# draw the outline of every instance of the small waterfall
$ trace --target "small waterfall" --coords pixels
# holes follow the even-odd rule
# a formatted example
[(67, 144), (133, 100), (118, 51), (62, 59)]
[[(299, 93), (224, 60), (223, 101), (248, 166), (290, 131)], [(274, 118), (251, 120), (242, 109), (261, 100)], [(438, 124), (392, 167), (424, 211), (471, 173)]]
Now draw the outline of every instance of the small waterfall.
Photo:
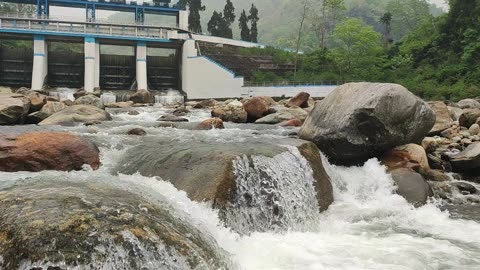
[(320, 214), (314, 183), (313, 172), (308, 163), (296, 147), (285, 146), (290, 150), (270, 158), (262, 156), (238, 157), (233, 163), (233, 168), (236, 179), (236, 196), (234, 206), (226, 212), (227, 224), (243, 234), (255, 231), (281, 231), (292, 229), (301, 231), (310, 229), (316, 225)]
[(160, 95), (155, 95), (155, 103), (158, 104), (165, 105), (169, 105), (184, 104), (184, 97), (179, 91), (173, 90), (169, 90), (166, 94)]
[(103, 104), (109, 104), (117, 102), (117, 97), (114, 93), (110, 92), (106, 92), (108, 93), (103, 93), (100, 97), (101, 99)]
[(71, 88), (55, 88), (54, 90), (50, 91), (49, 92), (49, 96), (51, 96), (57, 98), (61, 101), (68, 100), (74, 101), (75, 99), (73, 94), (77, 92), (77, 89)]

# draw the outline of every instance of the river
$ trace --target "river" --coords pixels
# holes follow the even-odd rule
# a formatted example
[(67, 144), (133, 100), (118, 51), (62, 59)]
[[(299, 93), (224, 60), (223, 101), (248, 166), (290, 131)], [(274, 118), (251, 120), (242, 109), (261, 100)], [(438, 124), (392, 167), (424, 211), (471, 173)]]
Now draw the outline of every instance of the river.
[[(49, 127), (27, 126), (2, 127), (3, 133), (20, 133), (37, 130), (67, 130), (93, 140), (100, 147), (102, 166), (97, 172), (87, 169), (70, 173), (49, 171), (34, 173), (21, 172), (11, 173), (0, 172), (0, 190), (17, 182), (32, 178), (46, 177), (55, 180), (95, 181), (113, 185), (151, 199), (157, 203), (168, 204), (176, 216), (182, 217), (204, 234), (213, 238), (229, 257), (232, 269), (264, 270), (375, 269), (480, 269), (480, 229), (478, 205), (465, 202), (458, 206), (448, 205), (442, 200), (432, 200), (424, 207), (414, 208), (394, 192), (395, 188), (392, 180), (382, 165), (375, 159), (370, 160), (360, 167), (342, 167), (331, 165), (324, 159), (326, 170), (332, 181), (335, 201), (326, 212), (319, 213), (315, 200), (308, 200), (310, 189), (298, 186), (298, 178), (306, 175), (285, 174), (284, 180), (291, 183), (282, 190), (285, 199), (297, 191), (302, 193), (302, 208), (294, 208), (294, 218), (282, 221), (289, 225), (287, 230), (252, 231), (246, 234), (236, 233), (221, 222), (216, 211), (206, 203), (200, 203), (189, 200), (185, 192), (177, 190), (173, 185), (156, 177), (146, 177), (139, 175), (112, 174), (112, 170), (120, 161), (119, 157), (132, 146), (140, 144), (147, 138), (168, 138), (174, 143), (180, 144), (192, 141), (250, 142), (265, 139), (272, 141), (294, 135), (297, 130), (272, 126), (226, 123), (226, 130), (195, 131), (185, 128), (158, 128), (157, 118), (167, 111), (158, 107), (144, 108), (135, 108), (140, 114), (131, 116), (124, 110), (111, 110), (114, 121), (93, 126), (63, 127)], [(259, 162), (276, 162), (284, 166), (302, 167), (294, 153), (280, 160)], [(198, 122), (209, 117), (209, 110), (195, 110), (186, 117), (192, 122)], [(128, 129), (141, 127), (148, 133), (144, 138), (124, 135)], [(158, 269), (156, 264), (147, 260), (144, 264), (144, 269)], [(26, 262), (21, 268), (28, 269), (33, 266), (42, 266)], [(115, 269), (110, 265), (97, 265), (98, 269)]]

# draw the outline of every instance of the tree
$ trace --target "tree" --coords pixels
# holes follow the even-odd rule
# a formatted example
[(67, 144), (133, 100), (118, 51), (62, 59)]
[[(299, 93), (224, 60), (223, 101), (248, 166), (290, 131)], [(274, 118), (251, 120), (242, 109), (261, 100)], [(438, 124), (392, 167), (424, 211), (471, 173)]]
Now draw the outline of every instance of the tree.
[(231, 0), (227, 0), (227, 2), (224, 8), (223, 17), (225, 24), (224, 29), (225, 27), (224, 33), (224, 37), (229, 38), (233, 38), (233, 32), (231, 26), (233, 22), (234, 22), (236, 17), (235, 13), (235, 9)]
[(429, 3), (425, 0), (393, 0), (387, 4), (387, 11), (392, 14), (392, 35), (395, 40), (399, 40), (422, 24), (432, 19), (432, 17), (430, 14)]
[(384, 34), (384, 43), (385, 47), (389, 47), (387, 46), (393, 42), (393, 41), (391, 37), (391, 29), (392, 15), (390, 12), (386, 12), (380, 19), (380, 23), (383, 24), (385, 28), (384, 31), (383, 36)]
[(298, 61), (298, 55), (300, 47), (302, 34), (304, 22), (307, 15), (308, 8), (309, 2), (308, 0), (304, 0), (303, 3), (303, 12), (301, 16), (298, 32), (296, 45), (295, 58), (294, 78), (295, 80), (296, 78)]
[(250, 14), (248, 18), (251, 22), (250, 39), (251, 42), (257, 43), (258, 41), (258, 35), (257, 22), (259, 21), (258, 10), (254, 4), (253, 3), (250, 10)]
[(201, 33), (202, 31), (201, 23), (200, 18), (201, 18), (200, 13), (200, 11), (204, 11), (206, 6), (202, 5), (202, 0), (180, 0), (173, 6), (176, 8), (181, 9), (185, 9), (189, 6), (189, 14), (188, 18), (189, 24), (189, 30), (196, 33)]
[(335, 29), (332, 37), (336, 46), (332, 49), (334, 56), (343, 72), (350, 72), (354, 69), (358, 69), (365, 68), (370, 65), (374, 65), (378, 55), (382, 51), (380, 34), (378, 32), (374, 31), (372, 27), (364, 25), (362, 21), (358, 19), (352, 18), (338, 25)]
[(249, 41), (251, 40), (250, 35), (250, 30), (248, 24), (248, 18), (246, 14), (245, 10), (243, 10), (240, 17), (239, 21), (239, 25), (240, 31), (241, 40), (245, 41)]
[(221, 37), (228, 37), (229, 34), (231, 34), (231, 29), (229, 29), (227, 25), (224, 17), (221, 12), (219, 13), (216, 11), (214, 11), (212, 16), (210, 20), (207, 25), (208, 27), (208, 31), (209, 31), (211, 35)]

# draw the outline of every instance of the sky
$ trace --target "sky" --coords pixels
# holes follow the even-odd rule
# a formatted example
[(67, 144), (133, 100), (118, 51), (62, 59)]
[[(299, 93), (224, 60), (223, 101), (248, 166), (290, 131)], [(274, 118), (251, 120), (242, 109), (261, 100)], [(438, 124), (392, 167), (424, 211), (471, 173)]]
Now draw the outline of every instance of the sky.
[(448, 5), (445, 0), (429, 0), (429, 2), (433, 3), (440, 7), (441, 7), (446, 10), (447, 8), (448, 10)]

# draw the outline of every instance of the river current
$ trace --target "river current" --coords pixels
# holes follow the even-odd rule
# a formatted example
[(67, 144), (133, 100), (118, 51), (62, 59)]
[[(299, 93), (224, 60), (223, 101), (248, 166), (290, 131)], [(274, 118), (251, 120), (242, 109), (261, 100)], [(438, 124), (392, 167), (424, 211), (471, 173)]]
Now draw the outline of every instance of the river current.
[[(111, 110), (114, 121), (93, 126), (63, 127), (48, 127), (28, 126), (2, 127), (2, 133), (20, 133), (39, 130), (67, 130), (92, 140), (98, 145), (101, 151), (102, 167), (95, 172), (86, 167), (83, 171), (67, 172), (46, 171), (37, 173), (18, 172), (14, 173), (0, 172), (0, 189), (15, 182), (33, 177), (47, 177), (51, 179), (74, 179), (78, 181), (96, 181), (110, 184), (140, 195), (152, 201), (169, 205), (174, 213), (214, 239), (230, 258), (234, 269), (260, 270), (379, 269), (480, 269), (480, 227), (478, 212), (479, 205), (472, 204), (446, 207), (446, 202), (433, 199), (423, 207), (415, 208), (394, 192), (395, 188), (392, 178), (386, 173), (386, 169), (375, 159), (370, 160), (360, 167), (343, 167), (331, 165), (324, 159), (326, 170), (332, 180), (335, 201), (326, 212), (319, 213), (315, 200), (309, 199), (308, 188), (304, 191), (295, 185), (295, 177), (308, 177), (304, 175), (289, 174), (284, 177), (292, 183), (284, 190), (295, 189), (304, 193), (303, 207), (295, 210), (304, 212), (307, 218), (297, 225), (295, 220), (287, 220), (288, 231), (280, 231), (252, 232), (248, 234), (239, 234), (224, 226), (218, 217), (218, 213), (206, 203), (200, 203), (189, 200), (185, 192), (179, 191), (171, 184), (156, 177), (144, 177), (139, 174), (129, 175), (113, 175), (110, 170), (118, 164), (120, 155), (130, 147), (143, 142), (143, 138), (124, 135), (127, 130), (137, 127), (143, 128), (149, 136), (169, 138), (180, 144), (192, 140), (248, 143), (260, 139), (274, 140), (291, 136), (298, 130), (273, 126), (226, 124), (226, 130), (193, 131), (187, 128), (159, 128), (156, 120), (168, 110), (157, 107), (135, 108), (140, 114), (132, 116), (121, 110)], [(186, 117), (193, 123), (209, 118), (209, 111), (195, 110)], [(294, 152), (282, 160), (258, 161), (259, 162), (283, 162), (302, 166)], [(154, 265), (146, 263), (145, 268), (155, 269)], [(455, 211), (463, 207), (472, 211)], [(101, 269), (110, 269), (107, 264)]]

